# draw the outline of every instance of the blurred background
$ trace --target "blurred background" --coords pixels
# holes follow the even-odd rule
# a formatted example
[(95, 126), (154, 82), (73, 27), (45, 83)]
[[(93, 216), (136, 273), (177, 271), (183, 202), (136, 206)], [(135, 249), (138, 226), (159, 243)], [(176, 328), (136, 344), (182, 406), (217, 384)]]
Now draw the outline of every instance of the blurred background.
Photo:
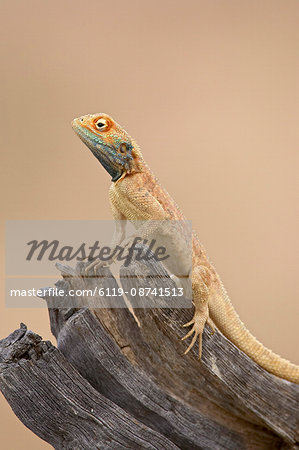
[[(184, 0), (153, 0), (149, 2), (137, 0), (39, 1), (30, 0), (10, 2), (1, 0), (1, 31), (3, 45), (1, 51), (1, 177), (2, 249), (5, 219), (111, 219), (107, 192), (111, 179), (93, 156), (74, 134), (70, 126), (72, 118), (88, 113), (105, 112), (113, 116), (137, 140), (149, 165), (186, 214), (199, 236), (222, 279), (239, 314), (253, 334), (274, 351), (298, 364), (298, 279), (299, 257), (298, 219), (299, 63), (298, 47), (299, 31), (299, 2), (295, 0)], [(0, 395), (0, 429), (3, 448), (18, 450), (51, 448), (23, 426), (13, 413)], [(3, 286), (0, 310), (0, 339), (25, 322), (30, 329), (55, 343), (49, 328), (47, 311), (43, 309), (5, 309)], [(1, 274), (4, 287), (4, 249)]]

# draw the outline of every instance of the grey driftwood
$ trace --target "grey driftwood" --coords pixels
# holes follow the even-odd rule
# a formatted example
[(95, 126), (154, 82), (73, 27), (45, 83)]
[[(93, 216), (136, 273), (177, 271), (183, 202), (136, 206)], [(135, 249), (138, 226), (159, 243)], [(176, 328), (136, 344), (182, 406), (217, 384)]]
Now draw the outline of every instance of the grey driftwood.
[[(212, 449), (298, 449), (298, 412), (299, 386), (280, 379), (264, 371), (217, 331), (213, 336), (208, 330), (204, 332), (202, 361), (197, 360), (197, 347), (183, 357), (186, 343), (179, 341), (186, 331), (180, 326), (191, 318), (192, 309), (158, 309), (140, 308), (134, 310), (135, 317), (127, 308), (100, 308), (92, 310), (80, 307), (81, 298), (70, 307), (66, 298), (52, 298), (45, 289), (44, 297), (47, 302), (52, 332), (57, 340), (57, 348), (27, 329), (25, 325), (0, 342), (0, 388), (16, 414), (25, 425), (56, 449)], [(83, 264), (78, 264), (75, 270), (59, 264), (63, 278), (56, 285), (65, 290), (105, 285), (109, 276), (109, 285), (119, 286), (108, 268), (99, 268), (97, 274), (100, 278), (85, 278)], [(120, 282), (126, 291), (133, 282), (135, 287), (155, 283), (154, 277), (146, 280), (147, 267), (138, 262), (128, 268), (122, 267)], [(173, 287), (173, 283), (160, 264), (150, 268), (164, 278), (164, 286)]]

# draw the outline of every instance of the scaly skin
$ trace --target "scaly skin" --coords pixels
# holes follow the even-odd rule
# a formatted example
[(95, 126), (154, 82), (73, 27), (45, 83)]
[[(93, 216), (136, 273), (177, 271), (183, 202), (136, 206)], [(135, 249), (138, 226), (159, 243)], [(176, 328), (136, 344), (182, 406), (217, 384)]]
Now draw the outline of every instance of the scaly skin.
[[(136, 221), (143, 220), (186, 220), (173, 200), (159, 183), (144, 161), (141, 153), (137, 145), (126, 132), (112, 118), (105, 114), (94, 114), (75, 119), (72, 124), (74, 130), (80, 138), (88, 147), (112, 177), (112, 182), (109, 193), (111, 207), (114, 218), (119, 220), (116, 232), (115, 243), (124, 242), (124, 233), (121, 224), (123, 220)], [(214, 322), (221, 332), (241, 350), (267, 371), (279, 377), (299, 384), (299, 367), (282, 358), (263, 346), (246, 328), (239, 318), (228, 297), (216, 271), (208, 259), (205, 252), (196, 235), (192, 234), (192, 298), (195, 309), (194, 315), (191, 321), (184, 326), (192, 326), (184, 339), (192, 336), (192, 341), (185, 353), (189, 352), (198, 338), (199, 342), (199, 358), (201, 354), (201, 338), (204, 327), (207, 323), (213, 330)]]

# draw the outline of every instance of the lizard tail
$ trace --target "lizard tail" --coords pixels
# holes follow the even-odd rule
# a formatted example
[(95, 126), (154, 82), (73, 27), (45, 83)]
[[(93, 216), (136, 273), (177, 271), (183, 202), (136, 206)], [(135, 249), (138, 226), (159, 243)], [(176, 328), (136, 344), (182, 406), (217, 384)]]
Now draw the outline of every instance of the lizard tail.
[(242, 351), (267, 371), (279, 377), (294, 383), (299, 384), (299, 367), (269, 350), (252, 335), (240, 319), (229, 299), (225, 291), (223, 296), (217, 295), (209, 305), (209, 310), (211, 318), (222, 333)]

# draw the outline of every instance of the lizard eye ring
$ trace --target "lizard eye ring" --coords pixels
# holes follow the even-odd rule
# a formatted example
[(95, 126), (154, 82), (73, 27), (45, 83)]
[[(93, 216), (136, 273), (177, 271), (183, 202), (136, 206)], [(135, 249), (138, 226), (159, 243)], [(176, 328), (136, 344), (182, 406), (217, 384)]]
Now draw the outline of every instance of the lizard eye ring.
[(101, 131), (105, 131), (106, 128), (107, 130), (108, 125), (108, 121), (106, 119), (102, 118), (96, 121), (98, 122), (95, 122), (95, 125), (97, 129)]

